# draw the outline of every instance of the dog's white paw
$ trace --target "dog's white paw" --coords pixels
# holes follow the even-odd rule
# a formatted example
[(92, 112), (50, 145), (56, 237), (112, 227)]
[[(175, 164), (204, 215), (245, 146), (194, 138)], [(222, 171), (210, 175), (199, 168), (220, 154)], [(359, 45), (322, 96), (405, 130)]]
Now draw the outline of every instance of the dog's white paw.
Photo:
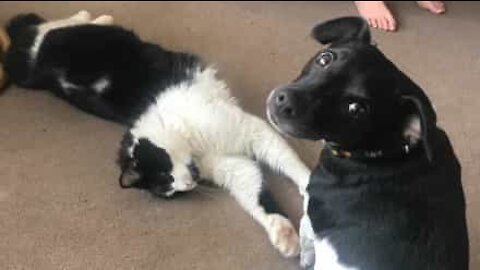
[(113, 16), (109, 15), (101, 15), (92, 21), (91, 23), (99, 25), (113, 25), (114, 21), (114, 20)]
[(88, 11), (84, 10), (81, 10), (76, 14), (71, 17), (71, 19), (81, 22), (89, 22), (91, 19), (91, 15)]
[(288, 257), (293, 257), (298, 255), (300, 250), (299, 239), (298, 235), (295, 228), (290, 221), (286, 218), (280, 215), (276, 214), (271, 214), (267, 216), (269, 228), (268, 232), (270, 240), (272, 244), (283, 256)]

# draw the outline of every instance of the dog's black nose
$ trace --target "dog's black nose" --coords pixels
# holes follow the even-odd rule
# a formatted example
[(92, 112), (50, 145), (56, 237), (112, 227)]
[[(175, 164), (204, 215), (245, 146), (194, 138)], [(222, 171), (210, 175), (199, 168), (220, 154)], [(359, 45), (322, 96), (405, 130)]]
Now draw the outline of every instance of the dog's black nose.
[(291, 118), (295, 116), (295, 110), (292, 104), (291, 99), (288, 94), (285, 90), (281, 90), (275, 95), (274, 100), (275, 104), (277, 113), (281, 116), (285, 118)]

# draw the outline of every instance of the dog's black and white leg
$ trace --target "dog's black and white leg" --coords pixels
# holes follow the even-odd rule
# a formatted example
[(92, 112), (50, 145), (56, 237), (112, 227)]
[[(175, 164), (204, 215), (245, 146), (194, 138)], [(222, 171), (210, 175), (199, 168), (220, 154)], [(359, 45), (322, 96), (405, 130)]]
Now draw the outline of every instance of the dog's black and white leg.
[(262, 173), (259, 165), (252, 160), (239, 156), (223, 156), (221, 157), (209, 157), (203, 158), (199, 165), (202, 176), (211, 179), (217, 184), (228, 190), (241, 206), (245, 210), (259, 223), (263, 226), (266, 231), (273, 246), (285, 257), (292, 257), (298, 255), (299, 251), (299, 239), (296, 230), (291, 222), (285, 217), (278, 212), (276, 207), (272, 206), (272, 199), (264, 197), (270, 195), (264, 190)]
[(256, 119), (257, 123), (257, 130), (252, 135), (252, 150), (255, 157), (259, 160), (266, 163), (268, 165), (274, 170), (284, 174), (292, 180), (299, 188), (301, 194), (305, 194), (305, 189), (308, 184), (311, 171), (303, 162), (296, 153), (279, 134), (274, 131), (268, 124), (263, 121)]

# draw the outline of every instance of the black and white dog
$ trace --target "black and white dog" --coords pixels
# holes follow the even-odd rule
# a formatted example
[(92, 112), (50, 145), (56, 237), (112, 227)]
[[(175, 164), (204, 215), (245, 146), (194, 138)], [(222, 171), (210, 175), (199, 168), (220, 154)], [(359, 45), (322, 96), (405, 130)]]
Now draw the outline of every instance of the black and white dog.
[(200, 63), (199, 58), (191, 54), (167, 51), (157, 45), (141, 41), (134, 33), (113, 25), (113, 18), (106, 14), (92, 20), (88, 11), (81, 11), (67, 19), (47, 21), (35, 14), (26, 14), (17, 16), (8, 23), (7, 30), (12, 42), (6, 56), (5, 65), (13, 83), (25, 88), (42, 89), (48, 90), (80, 109), (103, 118), (126, 124), (132, 124), (155, 99), (159, 90), (192, 79), (191, 70)]
[(265, 186), (258, 162), (263, 162), (288, 176), (303, 190), (306, 186), (311, 173), (290, 147), (266, 122), (240, 109), (224, 82), (216, 78), (214, 68), (206, 66), (195, 55), (167, 51), (156, 45), (141, 41), (136, 35), (119, 27), (100, 25), (111, 23), (112, 19), (106, 15), (91, 21), (88, 12), (82, 12), (65, 20), (47, 22), (33, 14), (19, 16), (10, 22), (8, 30), (13, 40), (7, 58), (7, 68), (14, 82), (20, 86), (47, 89), (81, 109), (104, 118), (129, 124), (129, 129), (123, 139), (119, 156), (121, 171), (120, 186), (147, 189), (157, 196), (170, 197), (176, 193), (192, 190), (197, 184), (195, 178), (207, 179), (229, 191), (246, 211), (265, 228), (272, 243), (283, 255), (288, 257), (297, 255), (299, 251), (299, 239), (295, 229), (289, 220), (282, 216), (274, 205)]
[(303, 267), (324, 270), (468, 270), (469, 256), (468, 240), (465, 217), (465, 204), (461, 181), (461, 168), (445, 132), (436, 126), (436, 115), (428, 98), (420, 88), (390, 62), (371, 42), (368, 25), (361, 18), (349, 17), (330, 21), (317, 25), (313, 30), (313, 37), (322, 44), (331, 44), (327, 48), (316, 54), (306, 65), (298, 78), (291, 83), (273, 90), (268, 101), (269, 120), (282, 132), (298, 137), (316, 140), (322, 139), (327, 142), (310, 180), (305, 199), (305, 214), (301, 222), (301, 263)]

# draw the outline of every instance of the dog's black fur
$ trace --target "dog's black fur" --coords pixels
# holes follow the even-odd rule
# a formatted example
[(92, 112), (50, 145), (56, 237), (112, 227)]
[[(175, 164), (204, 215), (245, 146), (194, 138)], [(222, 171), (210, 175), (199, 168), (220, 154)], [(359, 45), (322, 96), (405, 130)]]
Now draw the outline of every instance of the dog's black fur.
[[(436, 115), (429, 100), (422, 90), (388, 60), (371, 42), (368, 26), (361, 18), (350, 17), (329, 21), (313, 28), (313, 36), (319, 43), (331, 45), (321, 51), (308, 62), (299, 77), (291, 83), (274, 91), (268, 101), (270, 120), (281, 130), (297, 137), (326, 140), (327, 145), (321, 154), (320, 161), (311, 178), (308, 188), (309, 199), (307, 213), (316, 236), (321, 239), (327, 239), (337, 252), (339, 261), (344, 265), (364, 270), (468, 270), (469, 256), (468, 240), (465, 217), (465, 202), (461, 182), (461, 168), (445, 132), (436, 126)], [(418, 118), (421, 128), (419, 136), (406, 136), (405, 131), (412, 116)]]
[[(141, 41), (133, 32), (114, 26), (108, 26), (88, 24), (61, 28), (53, 30), (47, 33), (39, 49), (36, 59), (32, 59), (30, 51), (38, 32), (36, 26), (46, 21), (34, 13), (15, 16), (7, 25), (7, 31), (11, 38), (12, 42), (6, 56), (6, 69), (11, 77), (13, 83), (23, 87), (48, 90), (80, 109), (103, 118), (125, 124), (129, 124), (139, 116), (159, 93), (170, 86), (190, 79), (192, 69), (203, 67), (202, 61), (197, 57), (191, 54), (168, 51), (155, 44)], [(99, 78), (108, 78), (110, 84), (104, 93), (97, 93), (91, 87)], [(78, 89), (66, 89), (58, 82), (61, 75), (70, 83), (79, 86)]]

